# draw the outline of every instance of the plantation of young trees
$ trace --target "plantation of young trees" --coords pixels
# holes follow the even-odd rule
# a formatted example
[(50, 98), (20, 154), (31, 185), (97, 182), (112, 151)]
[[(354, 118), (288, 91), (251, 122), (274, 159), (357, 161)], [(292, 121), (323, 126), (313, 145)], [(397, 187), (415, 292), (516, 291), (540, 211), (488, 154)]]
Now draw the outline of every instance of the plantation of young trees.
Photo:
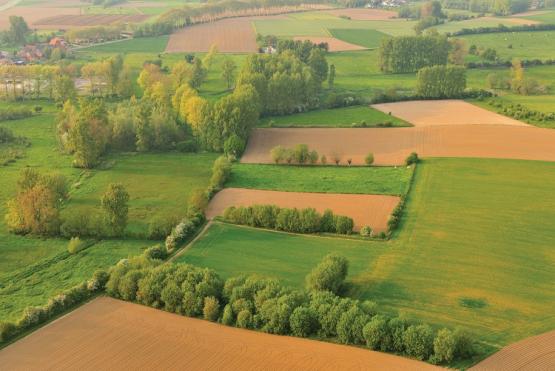
[(466, 70), (463, 66), (443, 65), (437, 65), (439, 66), (425, 67), (419, 70), (417, 74), (417, 95), (426, 98), (456, 98), (461, 96), (466, 87)]

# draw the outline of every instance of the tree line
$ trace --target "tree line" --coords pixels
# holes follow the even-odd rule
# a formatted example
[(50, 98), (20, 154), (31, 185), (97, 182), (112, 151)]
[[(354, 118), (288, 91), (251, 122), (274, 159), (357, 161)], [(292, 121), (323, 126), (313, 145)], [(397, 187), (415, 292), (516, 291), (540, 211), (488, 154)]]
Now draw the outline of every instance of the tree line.
[(447, 64), (451, 45), (445, 35), (430, 34), (432, 35), (406, 36), (402, 36), (383, 39), (379, 49), (379, 65), (382, 72), (401, 73), (415, 72), (421, 68), (436, 65), (443, 65)]

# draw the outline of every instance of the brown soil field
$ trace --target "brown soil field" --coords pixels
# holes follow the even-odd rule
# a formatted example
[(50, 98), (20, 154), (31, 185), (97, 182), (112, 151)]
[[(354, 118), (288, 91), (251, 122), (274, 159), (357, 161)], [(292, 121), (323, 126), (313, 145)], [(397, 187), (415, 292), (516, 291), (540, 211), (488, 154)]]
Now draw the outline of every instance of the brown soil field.
[(526, 371), (555, 370), (555, 330), (544, 334), (528, 338), (513, 344), (509, 345), (485, 360), (470, 369), (472, 371)]
[(338, 9), (325, 12), (337, 16), (347, 16), (354, 20), (387, 20), (393, 18), (397, 16), (397, 12), (378, 9), (349, 8), (347, 9)]
[(0, 12), (0, 29), (5, 29), (9, 28), (9, 17), (13, 15), (22, 16), (29, 25), (30, 28), (47, 29), (53, 29), (54, 27), (47, 25), (40, 25), (36, 23), (41, 20), (42, 20), (46, 17), (61, 16), (69, 16), (72, 18), (80, 14), (80, 10), (78, 8), (64, 7), (25, 7), (14, 7)]
[(422, 101), (412, 101), (391, 103), (377, 104), (371, 106), (385, 113), (390, 113), (394, 116), (398, 117), (416, 126), (455, 125), (487, 124), (502, 125), (506, 125), (529, 126), (522, 122), (487, 110), (461, 100), (426, 100)]
[(454, 125), (405, 128), (333, 128), (329, 129), (281, 128), (255, 129), (250, 137), (247, 148), (240, 162), (249, 163), (271, 163), (270, 150), (277, 145), (292, 147), (298, 144), (306, 144), (311, 148), (328, 157), (339, 155), (342, 164), (346, 165), (346, 160), (350, 157), (355, 165), (364, 164), (364, 157), (371, 151), (374, 155), (376, 165), (401, 165), (409, 154), (414, 151), (422, 157), (473, 157), (555, 161), (555, 130), (532, 127), (505, 125)]
[(288, 208), (313, 208), (321, 213), (330, 208), (335, 214), (348, 216), (354, 219), (355, 230), (359, 230), (363, 226), (368, 225), (377, 233), (387, 230), (387, 222), (392, 212), (400, 200), (398, 196), (376, 195), (344, 194), (312, 193), (272, 191), (235, 188), (226, 188), (216, 194), (210, 202), (205, 214), (209, 218), (221, 215), (228, 206), (251, 206), (257, 204), (271, 204)]
[(516, 17), (515, 18), (511, 17), (491, 17), (485, 16), (487, 17), (482, 17), (479, 19), (491, 21), (500, 20), (501, 20), (507, 23), (510, 23), (514, 25), (529, 25), (537, 24), (542, 23), (534, 20), (532, 20), (524, 19)]
[(308, 36), (304, 37), (302, 36), (298, 36), (293, 39), (298, 40), (304, 41), (305, 40), (309, 40), (313, 43), (317, 44), (322, 43), (327, 43), (329, 47), (329, 51), (332, 52), (347, 51), (364, 50), (368, 48), (346, 42), (333, 37), (314, 37)]
[(207, 52), (212, 45), (217, 45), (219, 51), (224, 53), (241, 52), (257, 52), (256, 36), (251, 21), (251, 17), (243, 18), (231, 18), (187, 27), (177, 32), (171, 34), (166, 48), (166, 52)]
[(180, 369), (195, 370), (378, 370), (438, 370), (439, 368), (421, 362), (383, 353), (352, 347), (297, 338), (273, 335), (224, 326), (206, 321), (184, 317), (140, 305), (104, 297), (100, 297), (0, 351), (0, 368), (13, 371), (20, 370), (172, 370)]
[(45, 26), (61, 28), (66, 27), (85, 27), (94, 26), (111, 25), (119, 23), (136, 23), (144, 21), (150, 17), (147, 15), (125, 15), (106, 14), (102, 15), (59, 15), (47, 17), (37, 20), (34, 24), (40, 26)]

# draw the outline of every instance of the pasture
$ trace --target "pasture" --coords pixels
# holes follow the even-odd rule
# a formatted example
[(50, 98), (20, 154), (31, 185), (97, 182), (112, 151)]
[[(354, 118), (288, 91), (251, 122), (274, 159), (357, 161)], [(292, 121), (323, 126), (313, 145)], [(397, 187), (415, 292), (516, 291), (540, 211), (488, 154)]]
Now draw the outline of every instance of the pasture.
[(388, 37), (388, 35), (378, 31), (371, 29), (366, 30), (348, 29), (329, 29), (330, 33), (336, 38), (347, 42), (365, 47), (371, 49), (378, 48), (383, 38)]
[(552, 304), (552, 284), (555, 274), (551, 268), (554, 257), (551, 247), (555, 244), (555, 231), (550, 224), (555, 216), (555, 201), (552, 190), (555, 185), (555, 163), (508, 160), (464, 159), (433, 159), (424, 161), (417, 170), (414, 187), (410, 193), (401, 228), (395, 239), (389, 242), (369, 242), (284, 234), (216, 223), (178, 260), (216, 269), (226, 277), (247, 272), (277, 277), (292, 287), (303, 287), (305, 274), (327, 253), (336, 252), (346, 256), (351, 262), (349, 278), (351, 296), (375, 300), (382, 310), (397, 312), (440, 326), (465, 326), (489, 347), (498, 348), (511, 342), (539, 333), (555, 325), (551, 312)]
[(165, 51), (169, 36), (165, 35), (164, 36), (152, 37), (136, 38), (101, 44), (90, 47), (80, 49), (80, 51), (85, 51), (92, 54), (101, 53), (139, 53), (143, 52), (160, 53)]

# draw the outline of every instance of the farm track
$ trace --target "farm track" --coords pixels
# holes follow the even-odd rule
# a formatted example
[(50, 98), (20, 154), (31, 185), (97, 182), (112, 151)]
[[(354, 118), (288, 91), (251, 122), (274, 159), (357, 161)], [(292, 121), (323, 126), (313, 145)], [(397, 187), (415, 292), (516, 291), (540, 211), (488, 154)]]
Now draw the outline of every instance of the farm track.
[(257, 204), (272, 204), (280, 207), (295, 208), (314, 208), (321, 213), (330, 208), (335, 214), (348, 216), (354, 219), (355, 230), (359, 230), (363, 226), (368, 225), (377, 233), (387, 230), (387, 221), (393, 210), (397, 205), (400, 199), (398, 196), (377, 195), (340, 194), (271, 191), (236, 188), (226, 188), (216, 194), (210, 202), (205, 214), (209, 219), (221, 215), (228, 206), (249, 206)]
[(272, 335), (225, 326), (197, 319), (188, 318), (132, 303), (120, 301), (106, 297), (100, 297), (81, 307), (0, 351), (0, 363), (2, 369), (23, 370), (53, 369), (58, 370), (138, 369), (159, 370), (175, 369), (208, 370), (294, 370), (434, 370), (439, 368), (424, 363), (393, 355), (352, 347), (291, 337)]

